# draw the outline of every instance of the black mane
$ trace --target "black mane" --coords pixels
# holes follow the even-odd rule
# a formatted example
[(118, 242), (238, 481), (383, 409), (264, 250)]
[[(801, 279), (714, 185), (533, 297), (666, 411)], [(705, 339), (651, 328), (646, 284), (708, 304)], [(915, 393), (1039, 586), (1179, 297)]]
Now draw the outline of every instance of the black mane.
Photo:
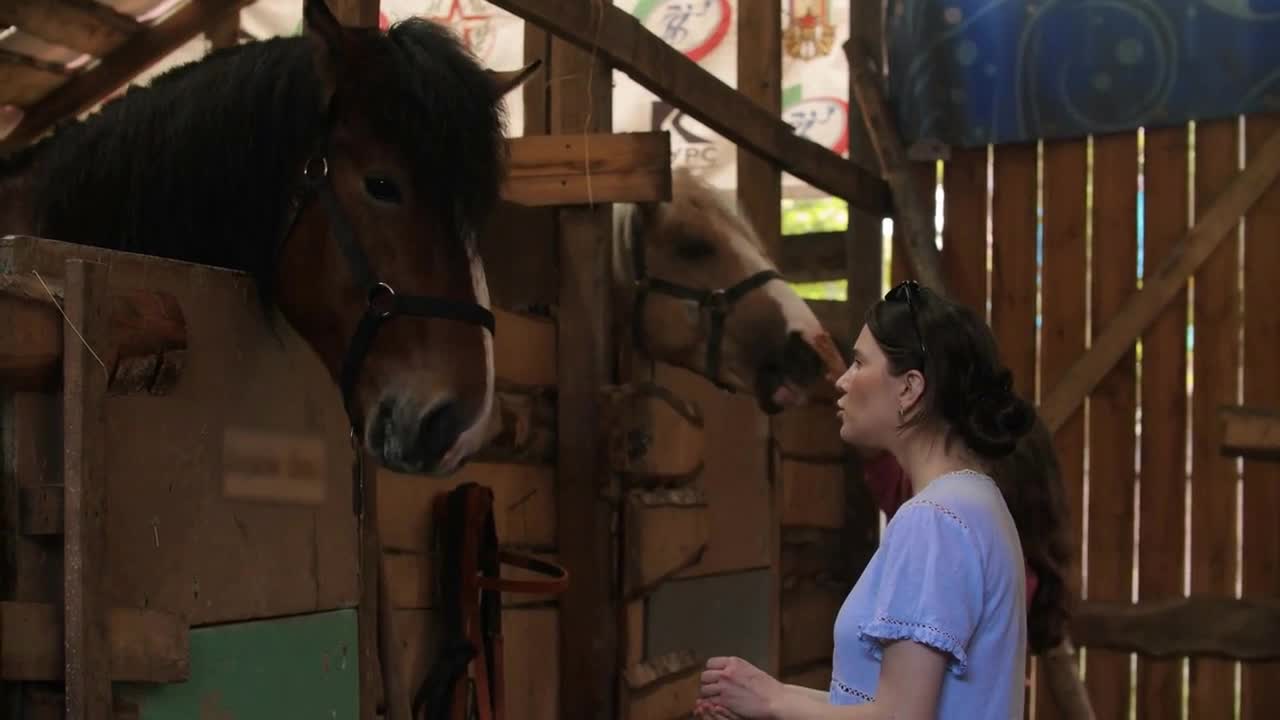
[[(35, 146), (0, 161), (0, 175), (29, 172), (38, 236), (249, 271), (263, 285), (271, 282), (275, 249), (286, 231), (289, 200), (296, 189), (300, 165), (316, 146), (325, 121), (320, 77), (315, 69), (313, 40), (300, 36), (272, 39), (225, 49), (157, 76), (148, 87), (135, 87), (80, 124), (69, 124)], [(375, 132), (391, 145), (403, 149), (421, 191), (431, 197), (456, 233), (477, 229), (497, 198), (502, 174), (503, 116), (492, 100), (491, 83), (481, 67), (449, 31), (430, 21), (411, 19), (394, 25), (387, 35), (359, 30), (362, 53), (378, 75), (339, 89), (333, 103), (357, 105)]]

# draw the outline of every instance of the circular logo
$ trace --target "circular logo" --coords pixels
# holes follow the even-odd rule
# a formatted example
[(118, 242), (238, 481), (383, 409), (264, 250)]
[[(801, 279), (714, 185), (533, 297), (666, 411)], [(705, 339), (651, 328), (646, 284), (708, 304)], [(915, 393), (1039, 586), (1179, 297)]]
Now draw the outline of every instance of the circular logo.
[(640, 0), (633, 13), (647, 29), (697, 63), (722, 43), (728, 32), (732, 21), (732, 9), (728, 0)]

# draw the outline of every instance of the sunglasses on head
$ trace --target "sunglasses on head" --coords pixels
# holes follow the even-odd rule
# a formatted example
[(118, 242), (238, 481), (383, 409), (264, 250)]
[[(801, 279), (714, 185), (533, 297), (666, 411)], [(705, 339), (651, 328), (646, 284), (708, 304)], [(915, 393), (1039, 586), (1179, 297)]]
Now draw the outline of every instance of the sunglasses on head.
[(906, 302), (920, 346), (922, 357), (927, 355), (925, 346), (917, 315), (916, 304), (922, 295), (922, 287), (915, 280), (905, 280), (888, 291), (884, 296), (884, 300), (890, 302)]

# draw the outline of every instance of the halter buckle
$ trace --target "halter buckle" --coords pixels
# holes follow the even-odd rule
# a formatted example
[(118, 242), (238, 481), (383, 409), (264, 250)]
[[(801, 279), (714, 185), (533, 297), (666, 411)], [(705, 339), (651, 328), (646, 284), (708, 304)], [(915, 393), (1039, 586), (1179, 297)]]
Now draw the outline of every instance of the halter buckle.
[(727, 291), (724, 289), (716, 289), (709, 292), (702, 304), (713, 312), (717, 312), (723, 314), (728, 311), (730, 304)]
[(384, 282), (379, 282), (370, 289), (368, 296), (368, 308), (382, 318), (386, 318), (391, 316), (394, 310), (396, 293), (393, 288)]
[[(303, 175), (306, 180), (313, 183), (317, 183), (327, 177), (329, 169), (326, 156), (322, 155), (321, 156), (309, 159), (303, 169)], [(318, 171), (316, 169), (318, 163)]]

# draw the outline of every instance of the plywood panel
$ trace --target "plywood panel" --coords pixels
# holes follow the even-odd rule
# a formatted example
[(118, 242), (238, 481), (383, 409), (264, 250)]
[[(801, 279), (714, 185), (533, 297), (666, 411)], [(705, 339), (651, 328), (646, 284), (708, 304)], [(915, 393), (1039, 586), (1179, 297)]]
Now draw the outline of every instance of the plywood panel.
[[(115, 396), (107, 399), (106, 422), (113, 435), (107, 454), (107, 516), (103, 600), (107, 606), (149, 608), (176, 614), (192, 625), (354, 606), (357, 600), (356, 525), (352, 510), (349, 437), (337, 390), (314, 354), (284, 322), (268, 328), (249, 277), (229, 271), (26, 238), (0, 240), (0, 270), (22, 274), (38, 271), (46, 281), (60, 282), (65, 257), (76, 256), (106, 263), (113, 288), (162, 290), (178, 298), (188, 322), (190, 356), (180, 382), (167, 397)], [(223, 488), (224, 442), (229, 432), (319, 441), (324, 453), (310, 479), (315, 492), (308, 505), (229, 497)], [(47, 457), (20, 451), (11, 470), (21, 479), (48, 476)], [(11, 417), (8, 423), (47, 422), (37, 417)], [(56, 418), (46, 429), (61, 434)], [(56, 448), (61, 437), (46, 440)]]
[(767, 569), (705, 577), (674, 580), (663, 584), (647, 599), (645, 657), (649, 659), (680, 651), (690, 651), (700, 657), (723, 655), (739, 656), (760, 667), (766, 667), (769, 660), (769, 613), (772, 602), (768, 592), (772, 584)]
[(784, 668), (800, 666), (831, 658), (833, 647), (833, 629), (836, 617), (847, 594), (832, 587), (816, 584), (807, 584), (784, 592), (782, 599), (783, 649), (782, 659)]
[(782, 485), (782, 523), (784, 527), (800, 526), (804, 527), (839, 528), (843, 526), (846, 471), (844, 464), (826, 463), (814, 463), (783, 459), (779, 465), (779, 481)]
[(155, 685), (118, 684), (116, 691), (120, 699), (137, 707), (139, 719), (152, 720), (189, 720), (193, 718), (234, 718), (238, 720), (267, 720), (271, 718), (327, 718), (333, 720), (352, 720), (358, 716), (357, 618), (354, 609), (196, 629), (191, 632), (191, 678), (187, 682)]
[[(1142, 337), (1142, 434), (1140, 448), (1138, 595), (1141, 601), (1160, 600), (1183, 595), (1184, 524), (1186, 469), (1187, 356), (1187, 295), (1183, 290), (1169, 303)], [(1144, 173), (1144, 267), (1158, 267), (1169, 256), (1171, 246), (1184, 235), (1188, 226), (1187, 157), (1187, 131), (1184, 126), (1150, 131), (1145, 136)], [(1182, 660), (1138, 658), (1137, 671), (1137, 717), (1178, 717), (1182, 711)]]

